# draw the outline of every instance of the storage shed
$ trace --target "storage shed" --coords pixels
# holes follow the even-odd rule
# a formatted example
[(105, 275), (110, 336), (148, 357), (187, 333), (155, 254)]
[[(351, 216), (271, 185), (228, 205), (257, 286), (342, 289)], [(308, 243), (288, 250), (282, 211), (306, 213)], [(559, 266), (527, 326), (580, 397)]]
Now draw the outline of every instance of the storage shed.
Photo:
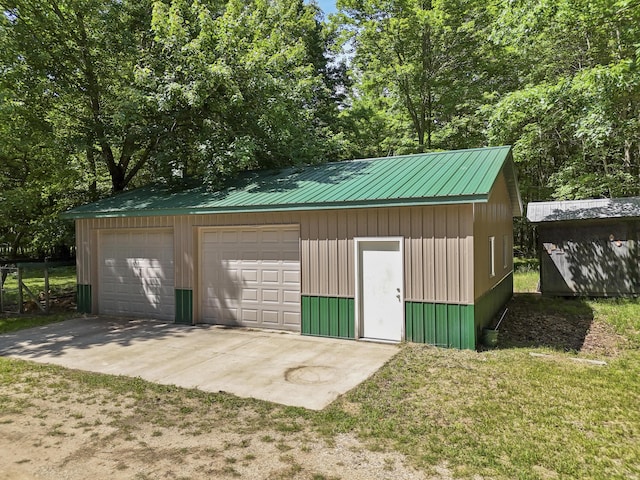
[(200, 185), (178, 191), (159, 185), (136, 189), (68, 211), (65, 216), (76, 220), (78, 293), (78, 308), (83, 312), (150, 317), (183, 323), (202, 323), (288, 330), (304, 334), (343, 338), (423, 342), (446, 347), (475, 348), (481, 330), (512, 295), (512, 216), (521, 214), (521, 202), (509, 146), (339, 162), (246, 173), (225, 189), (213, 192)]
[(636, 295), (640, 293), (640, 277), (638, 267), (640, 256), (637, 245), (640, 234), (640, 197), (628, 198), (529, 203), (527, 213), (528, 220), (537, 226), (540, 257), (540, 289), (543, 294), (563, 296), (617, 296)]

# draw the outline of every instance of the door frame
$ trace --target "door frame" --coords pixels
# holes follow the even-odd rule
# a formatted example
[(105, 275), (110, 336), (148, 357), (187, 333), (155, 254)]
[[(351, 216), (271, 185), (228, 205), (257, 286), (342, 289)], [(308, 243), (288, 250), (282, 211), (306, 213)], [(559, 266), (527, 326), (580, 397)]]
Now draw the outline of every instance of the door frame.
[(362, 305), (361, 305), (363, 281), (362, 277), (361, 252), (361, 245), (364, 243), (374, 243), (378, 242), (382, 243), (397, 242), (401, 261), (401, 272), (402, 282), (400, 296), (401, 303), (403, 306), (402, 310), (401, 329), (401, 341), (405, 341), (405, 316), (404, 312), (405, 288), (404, 243), (404, 237), (400, 236), (389, 236), (385, 237), (354, 237), (355, 279), (354, 333), (356, 339), (363, 338), (363, 332), (364, 322), (362, 316)]

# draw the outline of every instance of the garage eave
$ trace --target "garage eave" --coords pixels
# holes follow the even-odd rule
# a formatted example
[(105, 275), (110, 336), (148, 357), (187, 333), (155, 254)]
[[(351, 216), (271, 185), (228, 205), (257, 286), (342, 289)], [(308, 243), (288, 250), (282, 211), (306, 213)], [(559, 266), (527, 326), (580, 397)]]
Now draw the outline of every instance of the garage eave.
[(422, 199), (399, 199), (362, 202), (332, 202), (317, 204), (310, 204), (260, 205), (225, 207), (208, 207), (159, 209), (82, 211), (83, 212), (71, 211), (62, 213), (60, 218), (67, 219), (115, 218), (161, 216), (202, 215), (215, 214), (250, 213), (291, 211), (310, 211), (367, 208), (402, 207), (433, 205), (452, 205), (488, 202), (488, 195), (468, 195), (470, 196), (444, 197), (438, 197)]

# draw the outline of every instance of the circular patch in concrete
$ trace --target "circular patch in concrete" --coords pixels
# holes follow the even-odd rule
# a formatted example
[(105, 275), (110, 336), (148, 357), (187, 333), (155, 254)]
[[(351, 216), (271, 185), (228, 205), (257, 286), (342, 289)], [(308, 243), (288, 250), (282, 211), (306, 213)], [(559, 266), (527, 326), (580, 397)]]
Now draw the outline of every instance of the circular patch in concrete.
[(304, 385), (323, 384), (329, 383), (335, 380), (338, 370), (332, 367), (320, 366), (300, 366), (298, 367), (290, 368), (285, 373), (285, 380), (291, 383)]

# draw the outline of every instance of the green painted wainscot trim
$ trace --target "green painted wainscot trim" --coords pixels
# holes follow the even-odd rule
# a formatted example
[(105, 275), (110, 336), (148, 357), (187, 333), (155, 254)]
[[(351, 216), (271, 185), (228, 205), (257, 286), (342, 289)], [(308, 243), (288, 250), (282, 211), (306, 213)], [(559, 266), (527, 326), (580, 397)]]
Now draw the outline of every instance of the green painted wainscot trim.
[(180, 324), (185, 324), (189, 325), (193, 324), (193, 292), (189, 289), (175, 289), (175, 304), (176, 308), (175, 323)]
[(77, 284), (77, 302), (76, 300), (77, 308), (78, 313), (92, 313), (92, 304), (91, 285)]
[(410, 342), (430, 344), (441, 347), (463, 349), (475, 349), (476, 339), (474, 325), (474, 305), (466, 305), (429, 303), (405, 301), (405, 339)]
[(491, 323), (496, 315), (513, 296), (513, 273), (511, 272), (497, 284), (488, 292), (475, 302), (475, 314), (474, 312), (476, 334), (480, 337), (483, 328), (492, 326)]
[(354, 298), (348, 298), (328, 297), (320, 296), (301, 296), (301, 314), (302, 318), (301, 333), (307, 335), (354, 339), (355, 337), (355, 313)]

